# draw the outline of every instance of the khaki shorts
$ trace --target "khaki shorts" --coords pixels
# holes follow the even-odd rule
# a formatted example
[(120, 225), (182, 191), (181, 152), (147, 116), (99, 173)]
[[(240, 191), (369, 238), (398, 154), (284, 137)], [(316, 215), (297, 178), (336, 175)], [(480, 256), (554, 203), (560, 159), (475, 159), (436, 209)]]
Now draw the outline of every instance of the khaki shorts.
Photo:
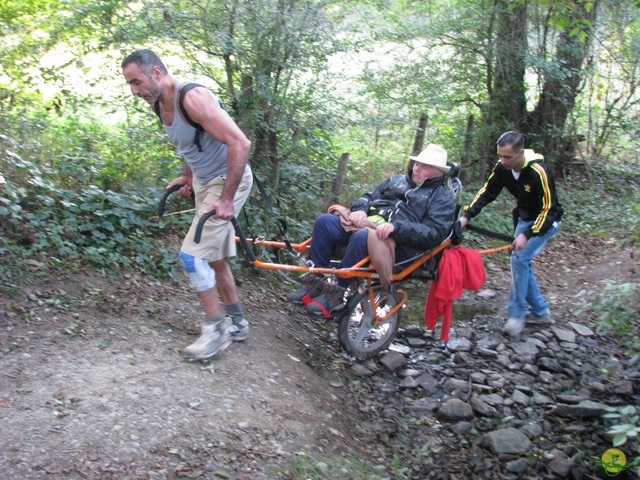
[[(194, 238), (198, 223), (201, 217), (212, 202), (220, 197), (226, 180), (224, 176), (213, 179), (208, 185), (200, 185), (194, 177), (193, 186), (195, 197), (196, 212), (190, 228), (183, 242), (181, 250), (194, 257), (203, 258), (211, 262), (235, 256), (237, 252), (236, 247), (235, 232), (231, 222), (212, 217), (204, 223), (200, 244), (195, 244)], [(253, 182), (252, 172), (248, 169), (243, 175), (234, 198), (234, 211), (237, 218), (250, 193)]]

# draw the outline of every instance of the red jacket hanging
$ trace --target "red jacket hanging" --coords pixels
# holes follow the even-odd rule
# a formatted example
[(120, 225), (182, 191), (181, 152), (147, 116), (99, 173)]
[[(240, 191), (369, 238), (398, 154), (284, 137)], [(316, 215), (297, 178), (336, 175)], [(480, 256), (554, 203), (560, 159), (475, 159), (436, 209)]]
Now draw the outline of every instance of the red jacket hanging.
[(424, 311), (424, 315), (427, 329), (431, 331), (435, 329), (438, 318), (443, 317), (440, 340), (448, 341), (452, 315), (453, 300), (462, 297), (462, 290), (479, 290), (483, 284), (486, 278), (483, 262), (480, 253), (476, 250), (457, 246), (445, 250), (439, 262), (437, 275), (430, 287)]

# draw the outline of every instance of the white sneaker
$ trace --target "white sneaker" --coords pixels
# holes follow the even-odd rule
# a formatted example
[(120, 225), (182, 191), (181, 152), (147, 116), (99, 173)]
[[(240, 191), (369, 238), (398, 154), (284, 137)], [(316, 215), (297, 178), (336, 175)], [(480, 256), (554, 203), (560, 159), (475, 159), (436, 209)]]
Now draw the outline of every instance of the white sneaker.
[(248, 336), (250, 328), (249, 322), (243, 318), (240, 322), (234, 323), (227, 327), (227, 331), (232, 338), (233, 342), (240, 342), (245, 340)]
[(227, 330), (232, 323), (230, 318), (226, 318), (217, 324), (208, 324), (202, 326), (202, 335), (192, 344), (184, 349), (184, 353), (189, 356), (202, 360), (210, 358), (226, 349), (233, 341), (231, 336)]
[(503, 328), (503, 332), (511, 336), (517, 336), (523, 330), (525, 323), (524, 317), (509, 317)]

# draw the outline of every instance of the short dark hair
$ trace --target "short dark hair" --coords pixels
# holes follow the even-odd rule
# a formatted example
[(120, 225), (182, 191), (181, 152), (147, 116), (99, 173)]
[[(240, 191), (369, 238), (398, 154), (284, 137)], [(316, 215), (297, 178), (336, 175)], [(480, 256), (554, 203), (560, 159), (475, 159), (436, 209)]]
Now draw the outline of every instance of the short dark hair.
[(152, 51), (148, 49), (140, 49), (130, 54), (122, 61), (121, 68), (125, 68), (128, 64), (134, 63), (140, 67), (147, 76), (150, 76), (152, 70), (155, 66), (159, 67), (163, 74), (167, 76), (168, 71), (160, 58)]
[(525, 139), (523, 134), (515, 130), (511, 130), (503, 133), (499, 138), (497, 142), (497, 146), (502, 147), (509, 145), (511, 146), (512, 150), (521, 150), (524, 146)]

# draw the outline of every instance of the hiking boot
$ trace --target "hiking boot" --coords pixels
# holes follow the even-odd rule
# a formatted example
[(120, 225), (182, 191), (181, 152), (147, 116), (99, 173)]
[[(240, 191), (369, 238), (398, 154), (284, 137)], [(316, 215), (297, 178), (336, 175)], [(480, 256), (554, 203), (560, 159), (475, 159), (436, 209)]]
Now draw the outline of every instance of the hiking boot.
[(509, 317), (503, 328), (503, 332), (511, 336), (516, 336), (521, 333), (525, 325), (525, 321), (524, 317)]
[(531, 313), (527, 313), (525, 320), (526, 325), (549, 325), (555, 323), (548, 308), (547, 308), (546, 312), (541, 315), (535, 315)]
[(215, 324), (206, 324), (202, 325), (202, 335), (192, 344), (184, 349), (184, 353), (189, 356), (202, 360), (210, 358), (226, 349), (233, 341), (231, 336), (227, 330), (232, 324), (231, 318), (227, 318)]
[(304, 279), (301, 286), (296, 290), (287, 296), (287, 300), (295, 304), (303, 304), (302, 298), (307, 295), (313, 298), (319, 296), (322, 292), (324, 288), (324, 277), (313, 274), (308, 274)]
[(336, 284), (332, 285), (329, 285), (325, 291), (320, 295), (314, 298), (312, 302), (307, 305), (306, 310), (309, 315), (316, 317), (325, 317), (330, 316), (331, 311), (344, 303), (344, 297), (347, 289)]
[(232, 338), (233, 342), (240, 342), (245, 340), (248, 336), (249, 331), (250, 327), (249, 322), (244, 318), (238, 322), (234, 322), (227, 328), (227, 332)]

